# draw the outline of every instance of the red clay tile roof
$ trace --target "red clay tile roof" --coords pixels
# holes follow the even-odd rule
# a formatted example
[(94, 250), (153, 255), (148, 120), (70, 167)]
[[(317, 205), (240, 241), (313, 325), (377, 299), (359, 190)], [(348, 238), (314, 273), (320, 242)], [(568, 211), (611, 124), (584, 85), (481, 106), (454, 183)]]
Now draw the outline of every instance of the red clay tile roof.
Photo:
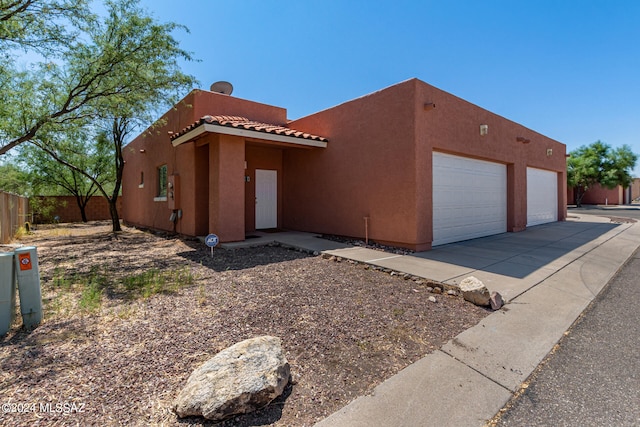
[(205, 115), (196, 122), (177, 133), (171, 135), (170, 138), (173, 140), (204, 124), (211, 124), (273, 134), (287, 136), (316, 141), (328, 142), (328, 139), (320, 136), (314, 135), (279, 125), (270, 124), (253, 121), (244, 117), (220, 115), (215, 116)]

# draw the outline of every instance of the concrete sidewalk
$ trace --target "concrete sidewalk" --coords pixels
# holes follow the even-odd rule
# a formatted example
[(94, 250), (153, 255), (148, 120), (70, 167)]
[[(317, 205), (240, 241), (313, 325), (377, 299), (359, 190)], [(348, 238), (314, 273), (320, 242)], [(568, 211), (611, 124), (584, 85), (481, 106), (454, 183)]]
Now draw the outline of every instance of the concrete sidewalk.
[(406, 368), (377, 387), (371, 395), (360, 397), (316, 425), (320, 427), (339, 426), (481, 426), (499, 411), (544, 358), (576, 319), (640, 245), (640, 224), (616, 224), (590, 216), (583, 216), (577, 220), (532, 227), (520, 233), (511, 233), (438, 247), (432, 251), (410, 255), (395, 255), (364, 248), (329, 248), (328, 253), (455, 285), (465, 277), (472, 275), (482, 280), (489, 289), (499, 291), (510, 303), (488, 316), (477, 325), (462, 333), (438, 350)]

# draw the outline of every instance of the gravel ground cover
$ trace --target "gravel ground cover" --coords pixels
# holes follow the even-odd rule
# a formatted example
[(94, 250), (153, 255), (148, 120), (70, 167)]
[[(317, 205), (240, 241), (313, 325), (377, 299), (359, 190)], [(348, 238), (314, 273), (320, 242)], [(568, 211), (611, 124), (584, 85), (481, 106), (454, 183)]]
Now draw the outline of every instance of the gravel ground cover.
[(293, 377), (283, 396), (260, 411), (223, 422), (220, 426), (310, 426), (358, 397), (371, 392), (375, 386), (481, 320), (489, 312), (454, 296), (429, 292), (434, 283), (406, 279), (343, 260), (330, 259), (276, 246), (229, 250), (216, 249), (213, 259), (208, 248), (198, 241), (154, 234), (126, 227), (115, 236), (106, 222), (41, 227), (17, 243), (38, 246), (45, 321), (31, 333), (20, 329), (19, 314), (12, 330), (0, 340), (0, 425), (100, 425), (179, 425), (212, 425), (199, 418), (179, 420), (170, 410), (172, 402), (193, 370), (221, 350), (241, 340), (261, 335), (275, 335), (282, 339)]

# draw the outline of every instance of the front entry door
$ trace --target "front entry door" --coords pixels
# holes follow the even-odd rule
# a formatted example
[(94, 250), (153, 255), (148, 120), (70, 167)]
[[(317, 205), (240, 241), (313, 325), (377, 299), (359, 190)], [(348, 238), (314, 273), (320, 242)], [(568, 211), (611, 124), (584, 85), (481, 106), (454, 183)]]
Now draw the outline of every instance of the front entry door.
[(264, 170), (256, 169), (255, 174), (255, 186), (256, 202), (255, 209), (256, 229), (262, 229), (277, 228), (277, 170)]

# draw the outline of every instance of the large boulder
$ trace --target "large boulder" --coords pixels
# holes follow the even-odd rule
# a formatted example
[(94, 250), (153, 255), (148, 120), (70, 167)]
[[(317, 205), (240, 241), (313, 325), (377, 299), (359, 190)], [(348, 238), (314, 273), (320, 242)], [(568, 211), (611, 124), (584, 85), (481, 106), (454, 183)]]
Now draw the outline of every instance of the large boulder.
[(180, 417), (201, 416), (207, 419), (219, 421), (241, 414), (247, 413), (263, 407), (282, 394), (290, 378), (290, 367), (284, 355), (279, 337), (263, 336), (240, 342), (220, 352), (193, 372), (174, 403), (173, 410)]
[(480, 306), (490, 306), (490, 293), (482, 281), (473, 276), (469, 276), (461, 281), (459, 285), (460, 290), (462, 293), (465, 300)]

